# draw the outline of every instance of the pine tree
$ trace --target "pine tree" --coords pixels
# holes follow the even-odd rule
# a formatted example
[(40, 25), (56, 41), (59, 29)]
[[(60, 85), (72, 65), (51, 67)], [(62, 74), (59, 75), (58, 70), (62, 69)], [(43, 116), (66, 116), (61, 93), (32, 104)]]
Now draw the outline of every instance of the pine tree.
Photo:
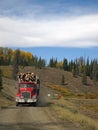
[(84, 67), (83, 72), (82, 79), (82, 83), (85, 85), (87, 85), (87, 80), (86, 71), (86, 67), (84, 65), (83, 69)]
[(63, 69), (66, 71), (68, 71), (68, 63), (67, 59), (64, 58), (63, 61)]
[(69, 62), (69, 70), (71, 73), (74, 65), (74, 63), (71, 59), (71, 62)]
[(13, 78), (16, 79), (17, 78), (17, 74), (19, 70), (19, 60), (20, 54), (20, 50), (16, 50), (13, 61)]
[(72, 73), (73, 77), (76, 77), (75, 68), (73, 65), (72, 69)]
[(93, 77), (93, 61), (91, 59), (90, 68), (90, 78), (92, 81)]
[(92, 74), (93, 78), (92, 76), (94, 84), (96, 84), (97, 78), (97, 61), (95, 59), (93, 62), (93, 67)]
[(90, 67), (89, 58), (87, 59), (86, 68), (86, 72), (87, 76), (90, 76)]
[(57, 60), (58, 59), (51, 58), (49, 62), (49, 67), (53, 67), (56, 68)]
[(0, 68), (0, 93), (3, 88), (2, 85), (2, 72)]
[(37, 64), (37, 67), (41, 69), (41, 68), (45, 67), (45, 60), (40, 57)]

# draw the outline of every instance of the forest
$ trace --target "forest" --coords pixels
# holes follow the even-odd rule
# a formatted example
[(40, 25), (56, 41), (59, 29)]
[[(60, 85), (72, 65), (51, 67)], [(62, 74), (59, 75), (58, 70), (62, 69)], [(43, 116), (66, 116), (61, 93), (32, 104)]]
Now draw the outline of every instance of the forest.
[(20, 49), (13, 50), (10, 48), (0, 47), (0, 66), (7, 66), (11, 65), (14, 66), (15, 69), (14, 70), (15, 72), (13, 73), (18, 73), (18, 66), (24, 66), (22, 67), (29, 66), (34, 66), (40, 69), (44, 67), (51, 67), (66, 70), (64, 71), (68, 71), (72, 73), (74, 77), (81, 76), (82, 78), (82, 83), (86, 85), (88, 84), (87, 81), (87, 77), (91, 77), (89, 78), (94, 81), (94, 83), (98, 82), (98, 60), (96, 59), (89, 59), (89, 56), (86, 60), (84, 56), (83, 58), (82, 56), (78, 58), (74, 59), (73, 59), (70, 61), (67, 60), (66, 55), (66, 51), (65, 54), (65, 59), (64, 57), (63, 61), (58, 61), (57, 58), (55, 60), (53, 57), (50, 59), (48, 64), (46, 66), (46, 62), (45, 59), (44, 59), (40, 57), (34, 56), (32, 53), (23, 51), (24, 50), (18, 50)]

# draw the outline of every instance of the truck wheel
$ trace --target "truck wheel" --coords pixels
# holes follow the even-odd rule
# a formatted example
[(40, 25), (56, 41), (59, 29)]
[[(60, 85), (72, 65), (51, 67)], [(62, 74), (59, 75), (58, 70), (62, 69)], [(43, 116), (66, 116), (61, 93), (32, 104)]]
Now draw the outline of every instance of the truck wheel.
[(34, 102), (33, 105), (34, 106), (36, 107), (37, 106), (37, 102)]
[(37, 91), (37, 95), (39, 95), (39, 88)]
[(19, 104), (20, 103), (16, 102), (16, 106), (19, 106)]

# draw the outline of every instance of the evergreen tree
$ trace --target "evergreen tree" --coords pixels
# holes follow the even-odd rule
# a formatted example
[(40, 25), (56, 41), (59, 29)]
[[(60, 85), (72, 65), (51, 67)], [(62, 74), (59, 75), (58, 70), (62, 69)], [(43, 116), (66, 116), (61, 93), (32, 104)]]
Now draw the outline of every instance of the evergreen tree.
[(74, 64), (72, 68), (72, 73), (73, 77), (76, 77), (76, 74)]
[(3, 88), (2, 85), (2, 72), (0, 68), (0, 93)]
[(86, 72), (87, 76), (90, 76), (90, 67), (89, 58), (87, 59), (86, 68)]
[(63, 61), (63, 69), (66, 71), (68, 71), (68, 62), (66, 58), (64, 58)]
[(37, 64), (37, 67), (41, 69), (43, 67), (45, 67), (45, 60), (40, 57)]
[(57, 59), (51, 58), (49, 62), (49, 67), (53, 67), (56, 68), (57, 63)]
[(13, 61), (13, 78), (16, 79), (17, 78), (17, 74), (19, 71), (19, 60), (20, 54), (20, 50), (17, 49), (15, 52), (14, 58)]
[(38, 61), (38, 57), (36, 55), (33, 59), (33, 66), (37, 67)]
[(69, 71), (72, 72), (73, 67), (74, 63), (71, 59), (71, 62), (69, 62)]
[(92, 76), (94, 84), (96, 84), (97, 78), (97, 61), (95, 60), (94, 59), (93, 64)]
[(90, 68), (90, 78), (92, 81), (93, 77), (93, 72), (92, 74), (93, 70), (93, 61), (91, 59)]
[(42, 61), (41, 57), (40, 57), (37, 64), (38, 68), (40, 68), (41, 70), (42, 66)]
[(50, 67), (53, 67), (54, 66), (53, 59), (54, 58), (51, 58), (49, 64)]
[(98, 63), (97, 65), (96, 76), (96, 80), (98, 83)]
[(12, 49), (9, 48), (8, 51), (7, 55), (7, 59), (8, 65), (12, 65), (12, 57), (13, 53)]
[(83, 69), (82, 82), (84, 85), (87, 85), (87, 81), (86, 70), (85, 66), (84, 65)]

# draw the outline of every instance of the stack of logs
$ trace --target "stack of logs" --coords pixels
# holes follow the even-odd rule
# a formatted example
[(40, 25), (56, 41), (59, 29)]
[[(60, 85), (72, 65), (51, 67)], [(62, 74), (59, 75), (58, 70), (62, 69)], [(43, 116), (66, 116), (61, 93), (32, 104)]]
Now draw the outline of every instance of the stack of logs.
[(19, 73), (18, 76), (18, 82), (33, 82), (39, 80), (39, 79), (34, 73), (28, 72), (26, 73)]

